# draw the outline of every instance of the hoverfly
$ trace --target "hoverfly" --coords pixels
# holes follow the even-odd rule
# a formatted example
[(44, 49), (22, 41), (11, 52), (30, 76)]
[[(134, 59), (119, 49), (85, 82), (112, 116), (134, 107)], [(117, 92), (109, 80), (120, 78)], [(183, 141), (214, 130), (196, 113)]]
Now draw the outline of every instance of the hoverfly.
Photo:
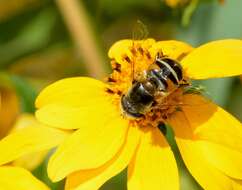
[[(162, 96), (163, 97), (170, 93), (170, 89), (178, 88), (183, 85), (188, 83), (184, 83), (182, 67), (178, 61), (170, 58), (162, 54), (158, 53), (153, 62), (149, 67), (149, 68), (142, 73), (142, 79), (138, 80), (134, 78), (135, 69), (134, 65), (135, 61), (132, 61), (133, 65), (132, 66), (132, 85), (129, 89), (128, 92), (121, 97), (121, 106), (124, 113), (126, 115), (133, 118), (139, 118), (141, 117), (150, 110), (155, 102), (162, 100)], [(143, 35), (143, 30), (147, 31), (145, 25), (141, 22), (137, 23), (141, 26), (140, 30)], [(171, 85), (174, 88), (170, 88)], [(160, 100), (157, 99), (158, 96)]]
[(156, 97), (164, 95), (168, 93), (169, 85), (173, 85), (178, 88), (182, 81), (183, 77), (182, 68), (178, 61), (165, 57), (161, 57), (157, 55), (150, 69), (144, 71), (144, 76), (142, 81), (135, 81), (126, 94), (122, 96), (121, 101), (122, 108), (125, 113), (129, 116), (137, 118), (141, 117), (151, 108), (152, 104), (156, 101)]

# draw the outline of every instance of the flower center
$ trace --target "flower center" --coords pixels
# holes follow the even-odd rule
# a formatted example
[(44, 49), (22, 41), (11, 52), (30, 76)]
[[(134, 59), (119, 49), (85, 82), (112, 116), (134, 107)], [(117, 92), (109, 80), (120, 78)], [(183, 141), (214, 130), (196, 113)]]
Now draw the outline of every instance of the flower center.
[[(121, 60), (116, 59), (111, 61), (113, 72), (107, 79), (109, 86), (107, 89), (108, 93), (113, 95), (116, 103), (125, 118), (129, 119), (131, 124), (137, 124), (140, 126), (157, 126), (160, 124), (165, 123), (166, 119), (174, 112), (179, 110), (182, 103), (183, 90), (185, 85), (178, 85), (170, 80), (163, 78), (164, 82), (158, 80), (157, 73), (153, 73), (153, 77), (157, 77), (157, 81), (161, 83), (161, 84), (155, 84), (155, 81), (147, 80), (147, 70), (151, 71), (151, 67), (156, 60), (156, 57), (149, 52), (149, 47), (143, 47), (141, 43), (134, 43), (130, 48), (129, 53), (125, 53), (121, 56)], [(171, 75), (176, 75), (175, 71), (167, 63), (167, 70), (161, 71), (165, 76), (165, 72), (170, 72)], [(167, 85), (165, 89), (158, 91), (158, 86), (162, 89), (162, 84)], [(162, 68), (152, 68), (155, 72)], [(158, 54), (162, 54), (162, 52), (157, 52)], [(142, 102), (141, 104), (137, 104), (137, 102)], [(153, 88), (155, 85), (157, 88)], [(138, 101), (132, 101), (136, 99)], [(133, 118), (129, 117), (133, 115)]]

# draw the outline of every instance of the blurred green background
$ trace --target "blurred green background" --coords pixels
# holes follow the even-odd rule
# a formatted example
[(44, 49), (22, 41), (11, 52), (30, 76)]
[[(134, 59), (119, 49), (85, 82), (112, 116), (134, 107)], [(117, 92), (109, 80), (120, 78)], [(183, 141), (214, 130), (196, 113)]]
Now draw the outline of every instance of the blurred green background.
[[(8, 109), (9, 121), (0, 122), (0, 126), (6, 133), (20, 112), (34, 112), (34, 100), (39, 90), (48, 84), (61, 78), (81, 75), (101, 77), (105, 73), (110, 73), (110, 68), (107, 53), (108, 49), (115, 41), (125, 38), (131, 38), (134, 25), (139, 19), (145, 24), (149, 32), (149, 36), (157, 40), (172, 39), (182, 40), (196, 46), (213, 40), (227, 38), (242, 38), (242, 1), (232, 0), (219, 1), (215, 0), (181, 0), (179, 4), (171, 7), (163, 0), (124, 0), (120, 1), (104, 0), (58, 0), (54, 1), (48, 0), (0, 0), (0, 88), (2, 109)], [(238, 77), (195, 82), (205, 86), (208, 96), (221, 106), (226, 109), (242, 121), (242, 94), (241, 81)], [(182, 190), (194, 190), (201, 189), (189, 174), (180, 158), (172, 137), (172, 133), (169, 129), (167, 137), (172, 146), (177, 157), (180, 173)], [(122, 190), (126, 189), (126, 171), (104, 184), (103, 190)], [(63, 182), (54, 184), (49, 181), (46, 172), (46, 161), (32, 172), (53, 189), (63, 189)]]

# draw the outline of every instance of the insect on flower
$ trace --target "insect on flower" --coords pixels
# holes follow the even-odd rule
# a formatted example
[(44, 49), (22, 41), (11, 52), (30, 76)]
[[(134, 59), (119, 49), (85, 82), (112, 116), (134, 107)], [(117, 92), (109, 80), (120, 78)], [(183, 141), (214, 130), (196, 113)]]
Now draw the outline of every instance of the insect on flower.
[[(231, 39), (212, 42), (196, 48), (179, 41), (163, 41), (157, 42), (151, 38), (143, 40), (123, 40), (114, 44), (109, 51), (113, 72), (108, 78), (106, 83), (90, 78), (80, 77), (65, 79), (52, 84), (42, 91), (36, 101), (37, 110), (36, 117), (42, 122), (50, 126), (71, 131), (75, 130), (72, 135), (61, 144), (51, 158), (48, 165), (48, 174), (53, 181), (57, 181), (67, 177), (66, 189), (83, 189), (87, 190), (97, 189), (109, 179), (123, 170), (128, 166), (128, 189), (132, 190), (141, 189), (147, 190), (172, 189), (179, 189), (178, 172), (175, 159), (169, 145), (157, 126), (161, 123), (169, 124), (173, 128), (177, 144), (183, 159), (189, 171), (204, 189), (240, 189), (242, 179), (241, 150), (242, 131), (241, 123), (228, 113), (199, 94), (195, 94), (189, 83), (189, 79), (202, 79), (240, 75), (242, 71), (242, 41)], [(214, 175), (213, 179), (209, 178), (207, 174)], [(143, 103), (145, 98), (147, 104)]]
[[(171, 104), (167, 105), (166, 101), (169, 95), (179, 90), (179, 88), (184, 88), (191, 85), (187, 81), (183, 76), (183, 71), (181, 65), (178, 60), (182, 57), (177, 57), (177, 60), (170, 58), (163, 54), (162, 50), (159, 51), (155, 57), (155, 58), (148, 67), (147, 70), (144, 70), (138, 73), (135, 69), (135, 65), (140, 63), (138, 61), (137, 63), (134, 55), (132, 61), (126, 57), (126, 61), (130, 62), (132, 84), (127, 93), (122, 95), (121, 100), (121, 108), (124, 116), (136, 119), (145, 117), (145, 115), (151, 115), (152, 119), (158, 113), (164, 116), (160, 117), (161, 122), (163, 118), (167, 118), (166, 113), (167, 106), (171, 106)], [(148, 34), (148, 31), (146, 27), (141, 21), (137, 21), (134, 29), (133, 36), (133, 40), (132, 45), (130, 51), (134, 54), (144, 54), (144, 50), (140, 46), (136, 47), (136, 41), (141, 40), (146, 38)], [(177, 104), (177, 109), (179, 109), (179, 104)], [(113, 82), (116, 80), (108, 79)], [(147, 54), (151, 60), (151, 58), (148, 53)]]
[(105, 82), (85, 77), (77, 77), (64, 79), (56, 82), (45, 88), (39, 95), (36, 101), (37, 112), (36, 116), (39, 121), (51, 127), (69, 131), (70, 135), (58, 147), (56, 151), (51, 157), (48, 164), (48, 174), (52, 181), (58, 181), (67, 177), (66, 184), (66, 190), (74, 189), (87, 190), (99, 189), (106, 181), (128, 167), (128, 190), (141, 190), (179, 189), (179, 177), (175, 159), (172, 150), (158, 127), (161, 122), (171, 126), (181, 155), (189, 171), (203, 188), (207, 190), (234, 189), (242, 189), (242, 129), (240, 121), (218, 106), (198, 93), (194, 93), (189, 81), (193, 79), (198, 80), (212, 78), (237, 76), (242, 74), (242, 41), (234, 39), (221, 40), (208, 43), (197, 48), (194, 48), (183, 42), (171, 40), (158, 42), (152, 39), (117, 41), (110, 49), (108, 54), (110, 58), (113, 71)]
[(133, 117), (137, 118), (141, 117), (151, 109), (152, 105), (161, 106), (162, 104), (162, 100), (171, 93), (169, 90), (178, 88), (189, 83), (184, 83), (182, 75), (182, 69), (180, 64), (176, 61), (172, 59), (165, 57), (160, 57), (158, 54), (154, 62), (147, 71), (143, 71), (143, 75), (141, 79), (132, 81), (133, 84), (126, 95), (122, 96), (121, 101), (122, 107), (125, 113)]

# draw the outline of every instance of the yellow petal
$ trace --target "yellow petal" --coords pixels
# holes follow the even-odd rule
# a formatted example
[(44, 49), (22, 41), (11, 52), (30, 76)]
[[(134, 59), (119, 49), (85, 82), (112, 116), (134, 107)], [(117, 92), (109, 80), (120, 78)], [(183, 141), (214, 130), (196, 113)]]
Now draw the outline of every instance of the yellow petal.
[(231, 177), (242, 179), (242, 162), (241, 164), (242, 156), (242, 126), (240, 122), (235, 118), (227, 112), (220, 107), (207, 100), (201, 96), (195, 95), (186, 95), (184, 98), (184, 103), (188, 105), (189, 104), (194, 106), (184, 106), (182, 109), (185, 114), (190, 126), (194, 130), (192, 132), (197, 140), (201, 140), (200, 145), (204, 152), (208, 152), (206, 158), (215, 166)]
[(233, 180), (233, 189), (236, 190), (242, 190), (242, 180)]
[(50, 159), (48, 167), (48, 173), (50, 178), (54, 181), (58, 181), (62, 179), (69, 174), (75, 171), (86, 169), (96, 168), (104, 164), (108, 161), (114, 157), (123, 144), (127, 133), (128, 123), (124, 120), (119, 117), (114, 118), (110, 117), (112, 118), (107, 118), (106, 124), (100, 124), (96, 129), (91, 127), (87, 125), (85, 130), (80, 129), (68, 138), (57, 150)]
[(141, 142), (136, 154), (129, 166), (128, 171), (128, 190), (136, 190), (140, 189), (145, 190), (151, 190), (170, 189), (174, 190), (179, 189), (179, 181), (178, 172), (175, 159), (171, 150), (171, 149), (165, 139), (157, 128), (153, 129), (150, 128), (143, 132), (143, 136), (141, 138)]
[(221, 172), (206, 160), (206, 154), (202, 150), (192, 133), (191, 128), (185, 115), (181, 112), (178, 112), (169, 119), (169, 123), (173, 128), (175, 132), (177, 145), (184, 161), (188, 169), (192, 175), (204, 189), (209, 190), (224, 190), (233, 189), (233, 183), (231, 179)]
[(113, 44), (109, 50), (108, 54), (109, 58), (114, 59), (119, 63), (121, 64), (123, 61), (123, 57), (121, 57), (125, 54), (129, 55), (130, 57), (131, 55), (130, 48), (131, 48), (134, 42), (133, 40), (121, 40)]
[(154, 44), (149, 50), (153, 58), (154, 57), (155, 57), (158, 52), (162, 52), (163, 55), (175, 59), (179, 61), (183, 59), (183, 57), (184, 57), (193, 50), (193, 47), (186, 43), (179, 41), (171, 40), (167, 40), (169, 41), (160, 41)]
[(208, 141), (197, 141), (199, 147), (200, 145), (201, 152), (203, 152), (205, 156), (209, 163), (218, 169), (222, 171), (227, 175), (234, 178), (241, 179), (242, 179), (242, 162), (241, 164), (242, 158), (242, 152), (237, 151), (218, 144), (212, 143)]
[[(47, 155), (49, 151), (50, 150), (43, 150), (45, 151), (36, 152), (25, 155), (18, 158), (11, 163), (11, 165), (18, 166), (22, 167), (28, 170), (32, 170), (39, 166), (43, 161)], [(37, 121), (33, 114), (24, 113), (19, 115), (10, 133), (13, 133), (23, 129), (23, 128), (36, 125)]]
[(38, 121), (36, 119), (33, 114), (25, 113), (20, 114), (17, 118), (16, 121), (11, 130), (9, 133), (12, 133), (22, 129), (26, 127), (37, 125), (39, 125)]
[(220, 144), (237, 150), (242, 152), (242, 125), (237, 119), (217, 105), (201, 96), (192, 94), (187, 94), (184, 98), (183, 103), (188, 106), (183, 106), (182, 109), (185, 114), (187, 118), (191, 128), (196, 137), (202, 140), (205, 140)]
[(182, 139), (176, 138), (177, 143), (181, 154), (184, 161), (188, 169), (192, 175), (204, 189), (213, 190), (225, 190), (232, 189), (232, 181), (223, 173), (218, 170), (205, 160), (207, 159), (203, 156), (205, 156), (201, 151), (194, 141), (190, 141), (186, 139)]
[(86, 170), (82, 170), (78, 172), (74, 173), (67, 177), (65, 189), (68, 190), (96, 190), (100, 188), (100, 186), (104, 184), (107, 180), (116, 175), (127, 167), (132, 157), (139, 142), (140, 133), (138, 129), (135, 127), (130, 127), (128, 133), (126, 141), (122, 148), (114, 157), (113, 159), (112, 159), (102, 166), (96, 169)]
[(22, 168), (17, 167), (13, 167), (3, 166), (1, 167), (0, 168), (0, 190), (49, 190), (49, 188), (44, 184), (33, 176), (30, 172)]
[(105, 98), (105, 91), (106, 85), (100, 81), (91, 78), (85, 77), (76, 77), (72, 78), (68, 78), (60, 80), (48, 86), (40, 92), (39, 96), (37, 98), (35, 103), (37, 108), (41, 108), (48, 105), (52, 104), (56, 104), (60, 103), (62, 105), (66, 105), (76, 107), (85, 106), (90, 103), (92, 102), (96, 102), (101, 101)]
[[(100, 102), (93, 100), (93, 102), (87, 105), (78, 107), (72, 107), (60, 104), (52, 104), (45, 106), (36, 112), (36, 116), (39, 121), (52, 127), (64, 129), (76, 129), (87, 130), (88, 128), (94, 130), (99, 126), (105, 124), (110, 117), (120, 117), (120, 110), (114, 105), (110, 104), (113, 102), (107, 100)], [(85, 100), (82, 101), (85, 102)]]
[(238, 75), (242, 75), (242, 40), (230, 39), (220, 40), (211, 42), (201, 46), (197, 48), (184, 58), (181, 63), (188, 77), (195, 79), (204, 79), (211, 78), (226, 77)]
[(201, 141), (198, 142), (201, 150), (206, 153), (206, 159), (217, 168), (222, 171), (227, 175), (234, 178), (242, 179), (242, 162), (241, 164), (242, 156), (242, 126), (240, 122), (231, 115), (224, 110), (218, 106), (207, 100), (201, 96), (189, 94), (184, 97), (184, 104), (190, 106), (183, 106), (182, 109), (189, 123), (189, 127), (194, 130), (191, 131), (196, 139)]
[(11, 165), (16, 166), (22, 167), (26, 169), (31, 171), (35, 169), (44, 161), (47, 156), (49, 152), (49, 150), (43, 150), (45, 151), (36, 152), (22, 156), (19, 158), (15, 160), (11, 163)]
[[(155, 57), (158, 52), (162, 52), (164, 56), (168, 56), (175, 59), (181, 59), (186, 55), (192, 51), (193, 49), (190, 45), (183, 42), (179, 41), (172, 40), (155, 42), (153, 39), (146, 39), (148, 40), (141, 41), (142, 47), (147, 50), (148, 50), (151, 55), (151, 57), (155, 58)], [(134, 41), (132, 40), (122, 40), (117, 42), (110, 48), (110, 49), (108, 54), (111, 59), (115, 59), (118, 63), (122, 64), (125, 62), (124, 59), (124, 55), (126, 55), (130, 58), (132, 58), (132, 54), (130, 50), (134, 43)]]
[[(182, 108), (182, 112), (178, 112), (173, 116), (171, 117), (169, 122), (175, 130), (176, 139), (183, 158), (190, 172), (205, 189), (227, 189), (232, 188), (234, 178), (241, 179), (242, 175), (242, 166), (241, 162), (242, 158), (242, 151), (241, 147), (242, 137), (242, 129), (241, 123), (228, 113), (221, 108), (201, 96), (190, 94), (184, 96), (184, 105)], [(214, 175), (213, 180), (209, 180), (208, 174)]]
[(120, 64), (125, 64), (124, 55), (127, 55), (132, 61), (132, 56), (133, 56), (131, 52), (132, 47), (134, 47), (134, 43), (140, 43), (144, 49), (148, 50), (155, 42), (155, 40), (153, 39), (148, 39), (146, 40), (135, 41), (133, 40), (121, 40), (113, 44), (111, 48), (109, 50), (108, 54), (109, 58), (113, 59)]
[(75, 78), (64, 79), (57, 82), (49, 86), (41, 92), (39, 96), (36, 101), (36, 104), (39, 109), (36, 113), (37, 119), (43, 123), (48, 124), (49, 126), (66, 129), (74, 129), (81, 128), (84, 130), (88, 125), (91, 129), (94, 125), (96, 127), (105, 123), (108, 118), (102, 116), (108, 116), (112, 117), (113, 115), (120, 116), (120, 111), (118, 106), (113, 105), (111, 99), (105, 91), (105, 84), (97, 80), (83, 77)]
[(18, 158), (21, 156), (31, 153), (50, 149), (60, 144), (69, 134), (69, 133), (59, 130), (40, 125), (41, 124), (37, 124), (34, 126), (29, 126), (11, 134), (7, 136), (0, 141), (0, 153), (1, 151), (0, 160), (0, 165), (5, 164)]

